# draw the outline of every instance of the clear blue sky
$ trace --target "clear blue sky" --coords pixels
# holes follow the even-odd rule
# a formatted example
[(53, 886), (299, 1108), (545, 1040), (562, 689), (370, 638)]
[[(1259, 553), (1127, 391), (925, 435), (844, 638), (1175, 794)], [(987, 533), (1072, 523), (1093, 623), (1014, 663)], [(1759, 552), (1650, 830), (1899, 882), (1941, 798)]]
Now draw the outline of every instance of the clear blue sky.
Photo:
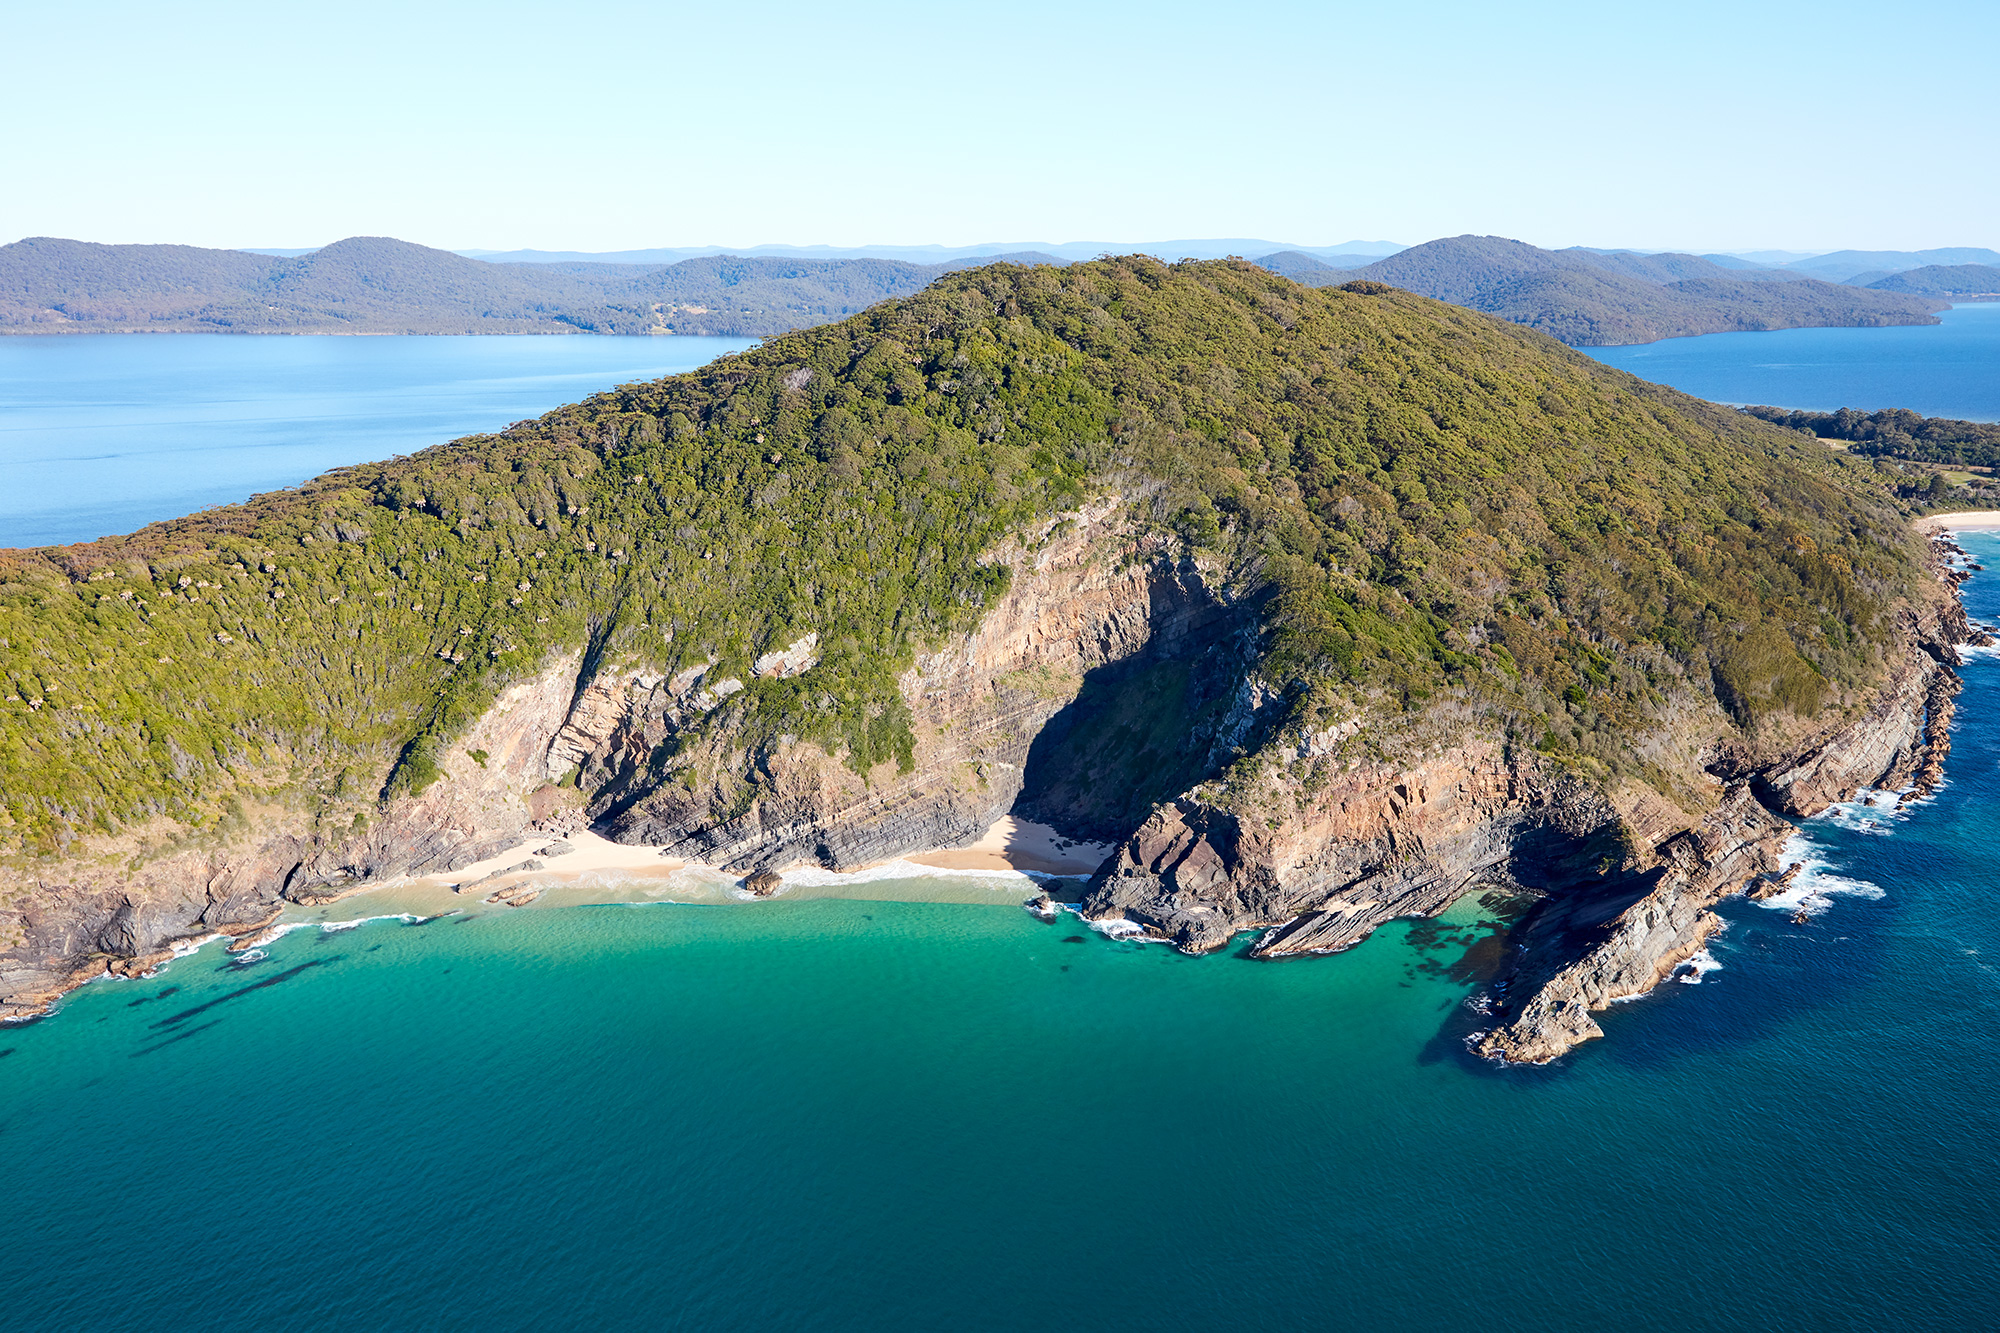
[(1067, 3), (571, 3), (63, 4), (4, 0), (6, 76), (0, 89), (0, 241), (34, 234), (227, 246), (308, 246), (353, 234), (387, 234), (442, 247), (605, 249), (704, 244), (1138, 240), (1240, 235), (1312, 244), (1490, 232), (1540, 243), (1694, 249), (2000, 246), (2000, 100), (1979, 68), (2000, 45), (2000, 3), (1504, 3), (1123, 5)]

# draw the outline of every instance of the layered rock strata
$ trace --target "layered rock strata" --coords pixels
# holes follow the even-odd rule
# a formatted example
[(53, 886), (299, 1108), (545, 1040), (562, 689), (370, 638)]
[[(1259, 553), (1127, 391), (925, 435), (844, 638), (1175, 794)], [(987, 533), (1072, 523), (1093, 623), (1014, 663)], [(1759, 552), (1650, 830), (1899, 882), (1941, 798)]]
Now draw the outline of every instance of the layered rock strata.
[[(818, 746), (791, 736), (757, 739), (723, 713), (743, 684), (705, 664), (668, 677), (628, 669), (583, 671), (574, 656), (511, 688), (442, 762), (445, 777), (418, 798), (390, 801), (366, 828), (317, 828), (307, 815), (270, 811), (257, 834), (230, 845), (184, 848), (132, 870), (118, 847), (46, 872), (16, 898), (0, 969), (0, 1016), (25, 1017), (91, 976), (147, 970), (192, 941), (223, 933), (249, 939), (286, 904), (313, 904), (398, 876), (441, 875), (587, 823), (608, 836), (737, 872), (762, 887), (800, 861), (846, 870), (918, 850), (969, 843), (1011, 810), (1119, 845), (1080, 898), (1084, 916), (1205, 952), (1258, 929), (1252, 952), (1263, 959), (1343, 950), (1391, 918), (1431, 914), (1482, 885), (1528, 891), (1540, 901), (1518, 924), (1480, 1053), (1509, 1061), (1546, 1061), (1601, 1032), (1593, 1013), (1658, 984), (1720, 928), (1715, 902), (1774, 877), (1789, 823), (1863, 787), (1934, 786), (1949, 742), (1952, 644), (1976, 637), (1950, 598), (1908, 612), (1893, 666), (1868, 707), (1770, 760), (1716, 751), (1714, 789), (1690, 810), (1646, 788), (1607, 788), (1570, 776), (1539, 755), (1469, 731), (1391, 764), (1351, 744), (1371, 723), (1361, 714), (1315, 731), (1279, 730), (1285, 704), (1255, 676), (1257, 608), (1234, 600), (1223, 578), (1130, 526), (1119, 503), (1106, 501), (1056, 520), (999, 555), (1016, 569), (1011, 588), (976, 629), (922, 654), (901, 680), (915, 738), (912, 766), (857, 773)], [(756, 663), (759, 674), (809, 674), (818, 642), (806, 638)], [(1211, 780), (1245, 753), (1261, 757), (1262, 787), (1246, 797)], [(1690, 735), (1726, 732), (1719, 716), (1682, 721)], [(491, 899), (528, 902), (503, 887)]]
[[(914, 768), (857, 774), (820, 748), (786, 736), (758, 746), (727, 727), (709, 730), (667, 770), (652, 757), (735, 692), (700, 668), (669, 679), (618, 670), (579, 680), (580, 658), (568, 656), (509, 690), (441, 762), (445, 776), (418, 798), (390, 800), (366, 829), (316, 827), (306, 814), (260, 811), (257, 833), (228, 844), (176, 851), (129, 870), (127, 849), (115, 846), (46, 870), (19, 889), (0, 922), (0, 1018), (35, 1015), (66, 990), (109, 971), (149, 968), (196, 940), (254, 930), (286, 904), (315, 905), (389, 879), (448, 873), (592, 819), (607, 836), (744, 873), (806, 861), (847, 870), (914, 851), (970, 843), (1013, 807), (1030, 766), (1033, 741), (1088, 687), (1090, 674), (1115, 663), (1238, 655), (1255, 614), (1232, 603), (1193, 562), (1168, 558), (1162, 539), (1133, 537), (1115, 500), (1052, 520), (1026, 545), (998, 553), (1017, 567), (1012, 588), (976, 629), (919, 658), (902, 682), (917, 737)], [(1179, 737), (1201, 755), (1239, 740), (1258, 703), (1248, 688), (1200, 732)], [(788, 647), (771, 673), (810, 670), (812, 640)], [(586, 799), (551, 779), (579, 778), (596, 796), (587, 812), (564, 805)]]

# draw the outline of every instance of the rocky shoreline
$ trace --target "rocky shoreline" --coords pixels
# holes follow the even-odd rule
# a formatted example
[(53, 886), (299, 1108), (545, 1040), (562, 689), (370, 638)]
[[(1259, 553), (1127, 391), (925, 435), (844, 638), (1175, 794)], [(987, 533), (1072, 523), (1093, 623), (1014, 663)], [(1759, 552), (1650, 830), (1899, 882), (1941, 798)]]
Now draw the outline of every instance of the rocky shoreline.
[[(1474, 1038), (1477, 1053), (1508, 1062), (1544, 1062), (1601, 1033), (1592, 1013), (1658, 985), (1720, 929), (1714, 903), (1773, 881), (1790, 823), (1866, 787), (1926, 791), (1938, 782), (1949, 744), (1955, 644), (1979, 641), (1952, 595), (1903, 612), (1900, 655), (1869, 709), (1772, 761), (1712, 755), (1713, 789), (1693, 811), (1641, 786), (1605, 790), (1498, 738), (1463, 733), (1392, 763), (1350, 745), (1368, 721), (1360, 716), (1318, 732), (1279, 731), (1283, 703), (1254, 676), (1256, 610), (1223, 577), (1132, 523), (1115, 498), (1058, 517), (999, 555), (1015, 566), (1014, 584), (976, 630), (924, 654), (902, 681), (917, 739), (913, 767), (860, 774), (794, 737), (751, 748), (729, 729), (694, 726), (734, 692), (699, 670), (666, 679), (626, 671), (587, 675), (575, 656), (511, 687), (444, 761), (445, 777), (419, 798), (391, 801), (363, 833), (318, 830), (306, 815), (276, 816), (259, 842), (185, 850), (128, 873), (114, 854), (46, 868), (0, 917), (0, 1019), (44, 1014), (63, 992), (107, 973), (138, 975), (207, 938), (254, 939), (287, 907), (320, 904), (397, 878), (448, 875), (581, 828), (743, 876), (751, 892), (770, 891), (779, 868), (804, 861), (840, 871), (975, 840), (1010, 811), (1054, 825), (1075, 842), (1116, 848), (1073, 897), (1085, 919), (1204, 953), (1254, 929), (1258, 959), (1341, 951), (1392, 918), (1431, 915), (1482, 886), (1524, 891), (1537, 902), (1511, 929), (1508, 970), (1493, 983), (1490, 1029)], [(1272, 756), (1253, 798), (1220, 799), (1208, 779), (1244, 753)], [(1105, 741), (1150, 728), (1155, 748), (1133, 756)], [(1949, 541), (1933, 542), (1934, 573), (1955, 592)], [(502, 878), (479, 886), (503, 904), (532, 898)], [(1152, 700), (1170, 692), (1178, 711), (1163, 718)], [(1714, 723), (1694, 717), (1687, 735), (1713, 735)]]

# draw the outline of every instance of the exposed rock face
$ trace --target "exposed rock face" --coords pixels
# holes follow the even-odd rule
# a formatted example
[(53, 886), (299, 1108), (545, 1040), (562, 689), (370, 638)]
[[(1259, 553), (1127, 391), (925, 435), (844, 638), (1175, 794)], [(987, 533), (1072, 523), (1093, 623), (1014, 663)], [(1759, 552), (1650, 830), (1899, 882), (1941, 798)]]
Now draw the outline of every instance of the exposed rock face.
[[(13, 927), (13, 939), (0, 957), (0, 1018), (31, 1016), (68, 989), (112, 969), (149, 967), (170, 956), (174, 944), (221, 934), (238, 935), (257, 929), (286, 903), (311, 904), (329, 900), (361, 884), (413, 874), (446, 873), (491, 857), (523, 841), (534, 812), (531, 795), (541, 784), (551, 738), (572, 708), (577, 660), (571, 657), (505, 694), (442, 763), (447, 776), (418, 798), (392, 801), (366, 830), (315, 828), (307, 816), (283, 810), (259, 812), (257, 835), (234, 847), (196, 848), (164, 857), (131, 872), (116, 860), (70, 862), (30, 883), (0, 925)], [(484, 767), (468, 756), (472, 749), (488, 753)]]
[(1533, 782), (1489, 744), (1475, 740), (1406, 771), (1379, 766), (1343, 772), (1320, 785), (1303, 772), (1291, 790), (1260, 803), (1269, 808), (1299, 810), (1293, 817), (1255, 824), (1194, 797), (1164, 805), (1126, 842), (1081, 906), (1086, 919), (1130, 919), (1192, 953), (1218, 948), (1246, 928), (1277, 927), (1255, 947), (1259, 956), (1335, 951), (1349, 946), (1392, 917), (1432, 913), (1483, 881), (1504, 882), (1520, 831), (1539, 822), (1567, 822), (1581, 836), (1612, 818), (1608, 808), (1581, 813), (1590, 802), (1579, 794)]
[[(1479, 1054), (1515, 1062), (1544, 1063), (1603, 1032), (1591, 1015), (1616, 1001), (1646, 993), (1697, 952), (1724, 924), (1711, 907), (1777, 869), (1778, 855), (1794, 827), (1757, 803), (1747, 784), (1737, 784), (1700, 824), (1671, 838), (1655, 850), (1658, 864), (1605, 877), (1603, 883), (1552, 896), (1516, 935), (1517, 965), (1495, 985), (1502, 998), (1493, 1008), (1504, 1023), (1478, 1040)], [(1564, 959), (1574, 959), (1548, 976), (1545, 970)]]
[[(1277, 734), (1285, 704), (1255, 676), (1257, 607), (1234, 602), (1212, 573), (1131, 531), (1117, 502), (1103, 502), (1048, 526), (1028, 547), (999, 553), (1016, 567), (1011, 589), (976, 629), (921, 656), (901, 682), (916, 736), (913, 768), (857, 774), (817, 746), (788, 737), (753, 744), (735, 725), (700, 725), (744, 686), (707, 663), (671, 676), (593, 670), (568, 657), (508, 691), (443, 763), (445, 777), (419, 798), (390, 802), (367, 828), (314, 827), (307, 816), (274, 811), (241, 846), (184, 850), (127, 873), (120, 860), (78, 861), (38, 881), (18, 900), (0, 966), (0, 1015), (25, 1016), (89, 976), (156, 966), (177, 943), (217, 933), (249, 936), (287, 902), (312, 904), (396, 875), (445, 873), (588, 822), (608, 836), (743, 873), (752, 892), (775, 890), (779, 868), (803, 861), (846, 870), (920, 849), (966, 844), (1012, 810), (1120, 846), (1080, 898), (1085, 917), (1127, 921), (1192, 953), (1220, 948), (1241, 930), (1263, 930), (1252, 952), (1266, 958), (1344, 950), (1393, 917), (1431, 914), (1483, 884), (1529, 890), (1541, 903), (1519, 922), (1482, 1055), (1543, 1062), (1600, 1033), (1594, 1012), (1658, 984), (1721, 927), (1713, 905), (1772, 877), (1789, 823), (1865, 786), (1935, 785), (1949, 741), (1952, 645), (1973, 635), (1950, 601), (1909, 613), (1903, 649), (1869, 708), (1798, 740), (1776, 762), (1719, 754), (1712, 766), (1724, 779), (1690, 811), (1647, 788), (1604, 789), (1473, 732), (1396, 763), (1352, 757), (1366, 717)], [(819, 646), (811, 634), (755, 663), (757, 676), (809, 674)], [(1212, 780), (1242, 753), (1265, 755), (1260, 790), (1229, 793)], [(1688, 734), (1720, 734), (1720, 714), (1688, 723)], [(527, 902), (540, 890), (520, 885), (488, 900)], [(551, 785), (576, 773), (581, 792)]]
[(1944, 663), (1944, 656), (1953, 643), (1964, 641), (1970, 629), (1944, 624), (1926, 633), (1911, 625), (1905, 635), (1913, 649), (1898, 661), (1868, 715), (1829, 736), (1813, 737), (1797, 755), (1751, 776), (1759, 799), (1788, 816), (1810, 817), (1861, 788), (1895, 789), (1907, 784), (1928, 748), (1925, 721), (1941, 711), (1948, 725), (1952, 699), (1960, 687), (1956, 675)]
[[(682, 764), (701, 779), (691, 786), (667, 777), (648, 759), (702, 707), (697, 677), (627, 683), (620, 716), (589, 759), (586, 784), (602, 792), (592, 812), (618, 841), (665, 846), (670, 854), (737, 870), (807, 861), (845, 871), (912, 851), (970, 843), (1014, 807), (1037, 763), (1033, 745), (1093, 684), (1093, 674), (1121, 665), (1196, 661), (1241, 637), (1252, 618), (1211, 590), (1199, 568), (1162, 559), (1156, 548), (1128, 537), (1116, 504), (1089, 507), (1051, 530), (1036, 550), (1004, 552), (1018, 567), (1013, 585), (975, 631), (919, 658), (902, 682), (918, 739), (911, 773), (885, 765), (863, 778), (816, 746), (789, 741), (749, 754), (732, 734), (712, 736)], [(1208, 722), (1195, 751), (1203, 763), (1228, 718), (1202, 717), (1175, 732), (1177, 752)], [(733, 787), (711, 779), (748, 769), (750, 780)], [(1242, 684), (1240, 666), (1229, 679), (1232, 689)]]
[(1487, 884), (1529, 889), (1542, 899), (1511, 934), (1512, 969), (1496, 984), (1498, 1025), (1475, 1048), (1490, 1058), (1541, 1064), (1602, 1033), (1591, 1013), (1651, 989), (1700, 949), (1723, 922), (1711, 909), (1723, 898), (1757, 888), (1779, 873), (1779, 852), (1795, 828), (1778, 813), (1808, 816), (1864, 787), (1911, 788), (1904, 800), (1929, 791), (1941, 775), (1958, 679), (1945, 660), (1971, 632), (1955, 602), (1940, 601), (1905, 621), (1902, 652), (1870, 707), (1807, 738), (1780, 761), (1738, 775), (1694, 818), (1645, 788), (1603, 792), (1473, 738), (1406, 767), (1358, 766), (1330, 776), (1312, 767), (1332, 746), (1311, 733), (1297, 745), (1296, 759), (1250, 802), (1252, 820), (1192, 793), (1157, 809), (1123, 845), (1082, 901), (1083, 915), (1100, 923), (1123, 919), (1191, 953), (1218, 949), (1244, 929), (1267, 929), (1251, 951), (1260, 958), (1345, 949), (1391, 918), (1435, 913), (1471, 889)]
[[(24, 888), (0, 926), (0, 1016), (25, 1016), (110, 966), (152, 965), (185, 940), (254, 929), (285, 903), (314, 904), (398, 875), (447, 874), (569, 825), (545, 804), (554, 781), (581, 767), (599, 795), (590, 812), (607, 835), (742, 872), (806, 861), (844, 870), (909, 852), (973, 841), (1015, 804), (1036, 736), (1086, 689), (1088, 673), (1119, 662), (1200, 655), (1217, 639), (1239, 638), (1250, 618), (1210, 591), (1202, 572), (1130, 537), (1117, 502), (1102, 502), (1049, 527), (1034, 549), (1001, 552), (1018, 567), (1012, 590), (973, 632), (920, 659), (903, 681), (919, 736), (913, 772), (886, 766), (863, 779), (815, 746), (789, 742), (755, 753), (723, 734), (693, 756), (698, 772), (750, 772), (748, 785), (684, 787), (646, 762), (657, 746), (743, 687), (699, 667), (666, 680), (643, 674), (604, 674), (579, 682), (579, 658), (565, 658), (507, 692), (442, 762), (445, 776), (419, 798), (391, 801), (366, 830), (315, 828), (308, 816), (279, 811), (237, 845), (172, 854), (129, 873), (119, 858), (98, 864), (79, 858)], [(784, 650), (772, 671), (807, 670), (818, 641), (808, 637)], [(1219, 738), (1206, 734), (1197, 750), (1204, 756)]]

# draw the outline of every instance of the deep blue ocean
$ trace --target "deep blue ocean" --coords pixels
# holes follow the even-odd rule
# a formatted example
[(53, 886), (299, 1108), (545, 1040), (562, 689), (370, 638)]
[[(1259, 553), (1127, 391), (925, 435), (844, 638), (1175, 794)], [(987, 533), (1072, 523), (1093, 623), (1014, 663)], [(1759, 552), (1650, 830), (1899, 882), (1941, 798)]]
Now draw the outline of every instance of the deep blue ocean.
[[(1337, 957), (1267, 963), (1110, 941), (1067, 920), (1043, 926), (1012, 905), (893, 901), (921, 886), (878, 883), (881, 899), (549, 907), (293, 931), (245, 966), (209, 946), (145, 980), (93, 983), (40, 1023), (0, 1030), (0, 1330), (405, 1330), (1520, 1330), (1525, 1333), (1986, 1329), (2000, 1322), (2000, 912), (2000, 656), (1969, 660), (1946, 786), (1900, 816), (1852, 805), (1806, 825), (1805, 925), (1783, 908), (1731, 902), (1711, 971), (1601, 1016), (1608, 1035), (1548, 1069), (1494, 1070), (1463, 1055), (1475, 982), (1456, 964), (1485, 933), (1471, 901), (1437, 924), (1395, 925)], [(1966, 586), (1975, 619), (2000, 619), (2000, 537), (1963, 538), (1989, 568)], [(375, 911), (364, 894), (312, 914), (329, 925)], [(1921, 407), (1964, 416), (1971, 390)]]
[(386, 458), (468, 434), (495, 430), (614, 386), (696, 368), (752, 340), (690, 337), (519, 336), (231, 336), (161, 335), (33, 335), (0, 337), (0, 547), (82, 542), (301, 482), (330, 468)]

